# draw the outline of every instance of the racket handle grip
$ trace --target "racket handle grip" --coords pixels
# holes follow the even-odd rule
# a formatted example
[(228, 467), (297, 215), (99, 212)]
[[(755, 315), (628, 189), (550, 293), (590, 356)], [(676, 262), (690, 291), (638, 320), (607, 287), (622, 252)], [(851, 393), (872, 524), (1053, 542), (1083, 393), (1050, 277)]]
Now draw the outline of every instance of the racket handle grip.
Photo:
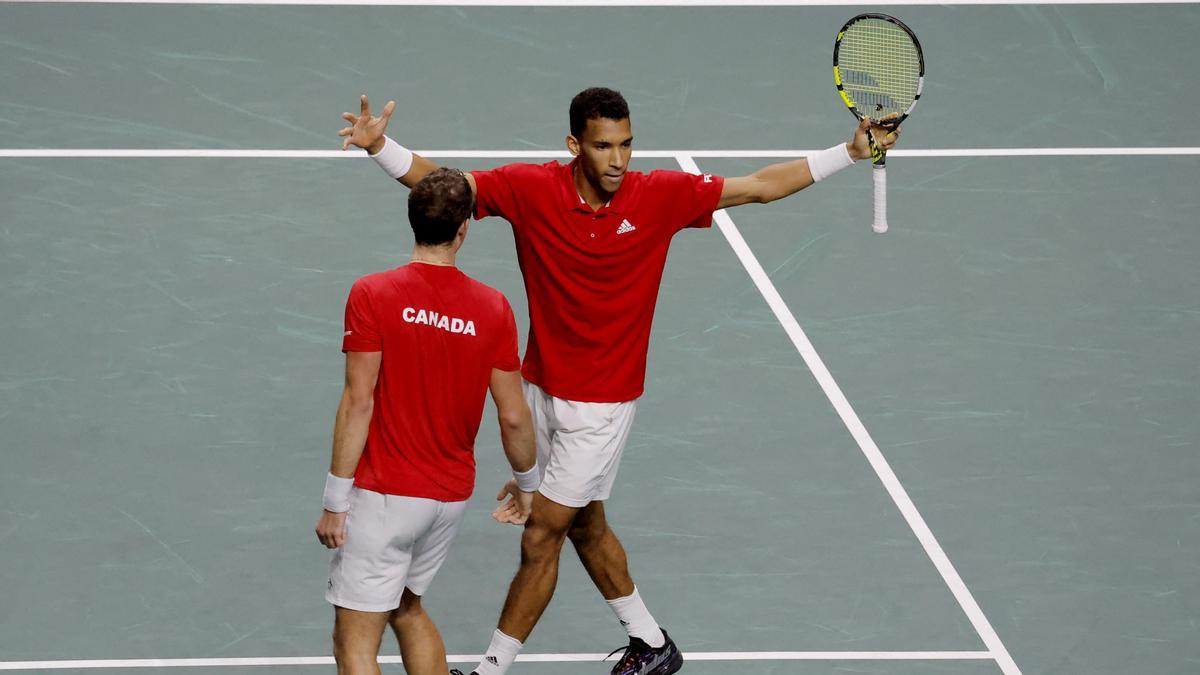
[(872, 172), (874, 192), (874, 199), (873, 203), (874, 213), (872, 225), (873, 232), (884, 233), (888, 231), (887, 212), (886, 177), (886, 165), (874, 165)]

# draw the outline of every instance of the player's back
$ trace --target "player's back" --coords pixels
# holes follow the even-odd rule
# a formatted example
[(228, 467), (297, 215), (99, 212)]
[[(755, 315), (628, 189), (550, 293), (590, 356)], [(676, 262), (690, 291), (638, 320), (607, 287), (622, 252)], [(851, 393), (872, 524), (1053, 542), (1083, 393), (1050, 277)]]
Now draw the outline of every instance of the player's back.
[(378, 492), (453, 501), (469, 498), (474, 484), (474, 444), (493, 367), (511, 371), (519, 368), (515, 322), (508, 301), (497, 291), (470, 278), (455, 267), (416, 263), (363, 277), (355, 285), (347, 305), (345, 351), (382, 351), (373, 416), (364, 453), (354, 479), (360, 487)]

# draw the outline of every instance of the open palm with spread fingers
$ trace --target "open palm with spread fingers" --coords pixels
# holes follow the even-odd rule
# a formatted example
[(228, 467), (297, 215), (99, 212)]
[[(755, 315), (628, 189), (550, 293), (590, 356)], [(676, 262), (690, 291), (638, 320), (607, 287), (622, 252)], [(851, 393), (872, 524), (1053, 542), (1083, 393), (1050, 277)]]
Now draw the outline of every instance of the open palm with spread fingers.
[(360, 96), (360, 114), (356, 116), (352, 113), (346, 112), (341, 115), (351, 125), (340, 130), (337, 135), (344, 137), (342, 149), (347, 149), (351, 144), (368, 151), (372, 154), (377, 154), (383, 147), (385, 140), (384, 136), (389, 119), (395, 108), (395, 101), (390, 101), (386, 104), (379, 117), (372, 116), (367, 95)]

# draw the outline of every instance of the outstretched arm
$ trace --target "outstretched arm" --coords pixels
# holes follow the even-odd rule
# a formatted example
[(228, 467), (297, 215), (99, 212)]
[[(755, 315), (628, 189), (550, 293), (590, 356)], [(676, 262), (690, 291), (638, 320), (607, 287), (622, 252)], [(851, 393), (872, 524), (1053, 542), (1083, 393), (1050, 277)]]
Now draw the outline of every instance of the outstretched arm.
[[(726, 178), (718, 205), (718, 209), (750, 203), (766, 203), (789, 196), (811, 185), (823, 176), (815, 175), (809, 157), (770, 165), (746, 176)], [(867, 134), (872, 133), (880, 147), (886, 151), (894, 145), (900, 133), (899, 129), (876, 124), (864, 119), (859, 124), (850, 142), (843, 145), (851, 162), (871, 157)], [(835, 146), (826, 152), (841, 151)]]
[[(371, 114), (368, 98), (364, 93), (360, 98), (360, 115), (346, 112), (341, 115), (350, 124), (338, 132), (343, 138), (343, 151), (352, 144), (365, 150), (374, 158), (378, 159), (387, 146), (386, 128), (396, 105), (394, 101), (388, 101), (378, 118)], [(436, 163), (415, 153), (411, 153), (411, 164), (405, 173), (394, 178), (410, 189), (425, 176), (439, 167)], [(407, 151), (393, 141), (397, 151), (403, 152)], [(474, 190), (473, 180), (469, 179)]]

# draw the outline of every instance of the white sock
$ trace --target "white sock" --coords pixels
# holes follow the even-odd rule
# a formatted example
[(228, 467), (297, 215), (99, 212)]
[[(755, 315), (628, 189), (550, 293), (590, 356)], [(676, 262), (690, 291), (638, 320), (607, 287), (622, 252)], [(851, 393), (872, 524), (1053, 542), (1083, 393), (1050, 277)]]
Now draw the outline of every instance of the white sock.
[(606, 600), (630, 636), (639, 638), (651, 647), (656, 648), (662, 647), (665, 643), (665, 638), (660, 627), (651, 615), (642, 600), (636, 586), (632, 595), (622, 598)]
[(479, 675), (504, 675), (515, 660), (522, 647), (523, 643), (503, 633), (497, 628), (483, 659), (474, 670)]

